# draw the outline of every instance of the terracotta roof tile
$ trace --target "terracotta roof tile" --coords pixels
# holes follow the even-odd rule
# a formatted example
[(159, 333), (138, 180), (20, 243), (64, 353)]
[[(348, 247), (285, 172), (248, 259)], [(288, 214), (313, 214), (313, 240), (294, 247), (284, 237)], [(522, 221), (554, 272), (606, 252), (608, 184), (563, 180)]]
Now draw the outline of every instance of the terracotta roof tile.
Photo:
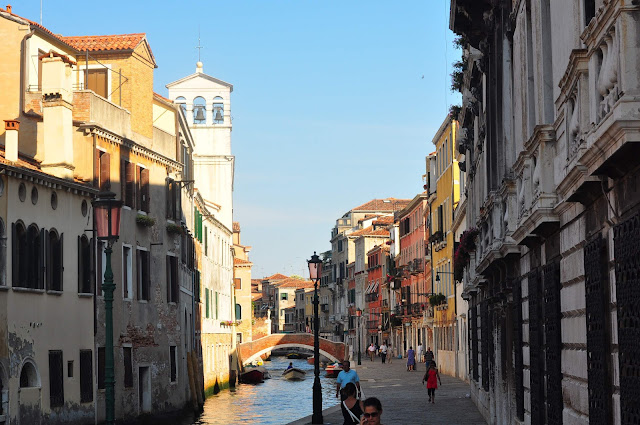
[(236, 258), (234, 258), (234, 266), (237, 265), (252, 265), (252, 262), (247, 260)]
[(392, 216), (380, 216), (380, 217), (372, 222), (373, 225), (378, 225), (393, 224), (394, 222), (394, 217)]
[(389, 212), (398, 211), (404, 208), (412, 200), (406, 199), (387, 198), (385, 199), (374, 199), (366, 203), (352, 209), (352, 211), (382, 211)]
[(154, 97), (156, 97), (161, 100), (170, 104), (173, 104), (173, 101), (159, 94), (154, 92)]
[(240, 226), (239, 222), (233, 222), (232, 227), (233, 232), (240, 232)]
[(276, 283), (275, 287), (276, 286), (279, 288), (292, 288), (290, 287), (299, 288), (306, 288), (313, 287), (313, 282), (300, 279), (290, 278), (288, 278), (281, 282)]
[(288, 279), (289, 277), (280, 273), (276, 273), (276, 274), (270, 276), (263, 279), (264, 280), (277, 280)]
[(70, 47), (75, 48), (66, 41), (64, 39), (61, 35), (55, 34), (51, 31), (45, 27), (38, 23), (31, 20), (18, 15), (8, 10), (0, 8), (0, 11), (6, 12), (15, 17), (23, 20), (29, 23), (29, 25), (38, 29), (44, 32), (62, 42)]
[(375, 236), (388, 237), (389, 235), (389, 231), (384, 229), (380, 229), (376, 230), (373, 229), (373, 225), (368, 227), (354, 232), (348, 235), (349, 237), (356, 236), (356, 237), (363, 236)]
[(76, 36), (61, 37), (61, 39), (79, 51), (89, 51), (132, 50), (145, 39), (146, 35), (145, 33), (136, 33), (134, 34), (106, 35)]

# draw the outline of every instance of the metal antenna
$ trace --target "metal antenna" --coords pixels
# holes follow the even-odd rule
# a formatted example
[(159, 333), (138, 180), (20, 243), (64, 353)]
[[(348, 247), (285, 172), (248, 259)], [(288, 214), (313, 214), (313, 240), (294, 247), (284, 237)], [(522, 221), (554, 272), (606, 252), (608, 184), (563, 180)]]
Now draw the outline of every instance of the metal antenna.
[(198, 41), (198, 46), (196, 46), (196, 49), (198, 49), (198, 62), (202, 61), (201, 60), (201, 50), (203, 47), (200, 43), (200, 30), (199, 28)]
[(40, 25), (42, 25), (42, 11), (43, 3), (42, 5), (43, 1), (41, 0), (40, 1)]

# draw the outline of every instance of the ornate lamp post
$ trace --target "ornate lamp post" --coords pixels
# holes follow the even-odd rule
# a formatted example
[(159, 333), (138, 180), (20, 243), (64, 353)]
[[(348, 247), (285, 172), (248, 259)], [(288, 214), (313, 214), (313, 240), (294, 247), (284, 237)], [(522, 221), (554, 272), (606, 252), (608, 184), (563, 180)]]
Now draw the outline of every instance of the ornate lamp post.
[(361, 353), (360, 336), (360, 332), (359, 327), (360, 319), (362, 315), (362, 310), (358, 308), (356, 310), (357, 334), (358, 352), (357, 360), (357, 364), (361, 366)]
[(322, 407), (322, 400), (321, 385), (319, 375), (319, 322), (318, 307), (319, 303), (318, 296), (318, 284), (322, 274), (322, 260), (314, 253), (308, 263), (310, 278), (314, 283), (314, 298), (313, 302), (314, 308), (314, 372), (313, 397), (313, 405), (312, 424), (323, 424)]
[(106, 425), (113, 425), (115, 419), (114, 368), (113, 345), (113, 295), (115, 288), (111, 263), (112, 246), (119, 236), (122, 201), (116, 200), (114, 192), (101, 192), (92, 202), (94, 210), (95, 226), (98, 239), (106, 242), (105, 254), (106, 258), (106, 264), (102, 288), (104, 292), (105, 310), (105, 387)]

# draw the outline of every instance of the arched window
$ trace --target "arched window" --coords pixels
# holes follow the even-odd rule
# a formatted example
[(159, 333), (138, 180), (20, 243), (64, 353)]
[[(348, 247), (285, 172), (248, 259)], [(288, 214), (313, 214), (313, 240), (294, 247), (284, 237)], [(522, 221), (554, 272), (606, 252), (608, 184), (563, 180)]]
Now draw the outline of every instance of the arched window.
[(224, 123), (224, 109), (223, 98), (218, 96), (214, 98), (213, 103), (213, 120), (214, 124), (220, 124)]
[(32, 223), (27, 229), (26, 242), (26, 258), (27, 276), (26, 287), (34, 289), (44, 289), (42, 248), (44, 235), (38, 228), (37, 225)]
[(12, 224), (12, 285), (15, 287), (28, 287), (27, 282), (28, 266), (27, 233), (25, 226), (21, 221)]
[(175, 98), (175, 103), (179, 105), (180, 109), (185, 117), (186, 119), (186, 98), (182, 96)]
[(46, 242), (46, 286), (47, 290), (58, 291), (63, 291), (63, 234), (59, 235), (55, 228), (45, 232)]
[(78, 293), (83, 293), (88, 294), (93, 293), (93, 287), (92, 282), (93, 282), (91, 270), (91, 245), (89, 239), (84, 235), (78, 237)]
[(206, 124), (206, 100), (202, 97), (196, 97), (193, 102), (193, 124)]
[(38, 387), (40, 386), (37, 371), (35, 365), (30, 361), (26, 361), (23, 366), (20, 375), (20, 388)]

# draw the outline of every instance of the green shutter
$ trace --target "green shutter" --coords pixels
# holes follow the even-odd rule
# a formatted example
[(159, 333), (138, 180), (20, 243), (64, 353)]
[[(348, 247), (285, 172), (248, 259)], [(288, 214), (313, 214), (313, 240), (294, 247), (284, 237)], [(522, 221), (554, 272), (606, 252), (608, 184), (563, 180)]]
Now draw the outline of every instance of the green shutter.
[(205, 309), (206, 313), (205, 317), (208, 318), (209, 318), (209, 290), (207, 287), (205, 290), (206, 300), (206, 304)]
[(218, 297), (218, 292), (215, 292), (215, 319), (218, 319), (219, 308)]

